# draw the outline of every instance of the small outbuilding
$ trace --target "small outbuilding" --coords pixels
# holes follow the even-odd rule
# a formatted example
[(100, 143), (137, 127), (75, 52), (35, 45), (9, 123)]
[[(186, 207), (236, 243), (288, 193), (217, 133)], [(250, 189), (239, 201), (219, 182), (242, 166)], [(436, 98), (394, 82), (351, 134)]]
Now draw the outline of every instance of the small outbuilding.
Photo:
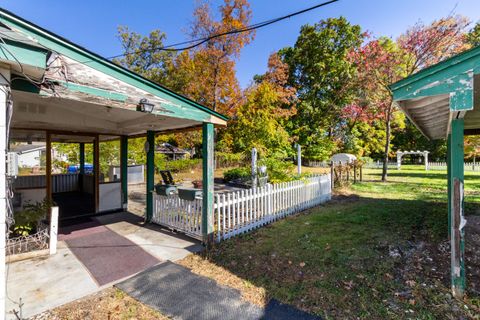
[(351, 163), (357, 160), (357, 158), (355, 155), (346, 153), (337, 153), (339, 154), (334, 154), (331, 158), (331, 162), (335, 163), (336, 164), (344, 164)]

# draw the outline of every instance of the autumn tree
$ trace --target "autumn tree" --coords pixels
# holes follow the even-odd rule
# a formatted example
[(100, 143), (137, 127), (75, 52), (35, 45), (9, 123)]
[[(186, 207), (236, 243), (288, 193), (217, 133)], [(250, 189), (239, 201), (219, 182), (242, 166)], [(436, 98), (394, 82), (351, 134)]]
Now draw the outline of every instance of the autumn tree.
[(195, 8), (189, 34), (192, 39), (202, 39), (214, 37), (180, 56), (177, 62), (177, 68), (189, 70), (189, 79), (183, 91), (188, 96), (223, 114), (232, 115), (240, 100), (241, 92), (235, 72), (235, 62), (239, 57), (242, 48), (254, 39), (254, 30), (243, 32), (235, 32), (216, 37), (216, 35), (246, 28), (250, 22), (252, 13), (247, 0), (224, 0), (224, 4), (219, 7), (220, 17), (215, 19), (208, 2), (202, 2)]
[(267, 72), (263, 75), (255, 77), (255, 83), (250, 86), (245, 92), (245, 102), (239, 107), (235, 117), (226, 133), (225, 140), (231, 142), (233, 151), (238, 152), (248, 152), (254, 147), (258, 150), (261, 155), (266, 157), (273, 156), (285, 157), (290, 153), (291, 147), (291, 143), (289, 135), (285, 128), (285, 124), (296, 111), (294, 105), (296, 100), (295, 89), (288, 85), (288, 65), (281, 60), (278, 54), (274, 53), (269, 58)]
[(350, 58), (356, 66), (358, 71), (356, 82), (360, 88), (359, 93), (355, 101), (355, 105), (361, 105), (364, 107), (358, 112), (372, 121), (379, 120), (383, 123), (385, 132), (384, 139), (384, 154), (383, 152), (384, 164), (382, 174), (382, 181), (385, 181), (387, 177), (387, 168), (388, 158), (390, 151), (392, 122), (396, 111), (389, 85), (405, 76), (406, 76), (406, 67), (404, 63), (404, 54), (395, 42), (388, 38), (381, 38), (368, 42), (359, 49), (351, 51)]
[(412, 74), (424, 68), (428, 67), (469, 48), (470, 46), (467, 42), (465, 31), (469, 23), (469, 19), (460, 15), (456, 15), (439, 19), (434, 21), (430, 24), (426, 25), (422, 22), (417, 23), (400, 36), (397, 40), (398, 45), (407, 55), (404, 61), (406, 68), (407, 75)]
[(359, 73), (359, 83), (361, 83), (361, 93), (358, 97), (382, 119), (385, 125), (385, 142), (383, 158), (384, 162), (382, 173), (382, 182), (387, 180), (387, 166), (391, 140), (391, 126), (393, 118), (397, 111), (389, 88), (390, 84), (429, 66), (437, 63), (451, 56), (468, 48), (465, 36), (465, 29), (468, 24), (468, 20), (461, 16), (450, 16), (434, 21), (428, 25), (419, 22), (409, 29), (394, 42), (387, 38), (374, 39), (364, 44), (360, 50), (351, 52), (351, 57), (357, 66)]

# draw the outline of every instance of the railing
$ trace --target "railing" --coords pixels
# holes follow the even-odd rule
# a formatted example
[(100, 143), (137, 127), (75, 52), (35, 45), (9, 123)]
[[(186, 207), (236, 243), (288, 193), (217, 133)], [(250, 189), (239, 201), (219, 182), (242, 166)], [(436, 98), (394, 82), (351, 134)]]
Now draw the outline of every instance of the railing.
[(153, 198), (153, 213), (152, 222), (162, 225), (174, 230), (183, 232), (188, 235), (194, 238), (201, 239), (202, 237), (201, 223), (202, 211), (202, 199), (195, 199), (194, 201), (190, 201), (179, 198), (178, 195), (162, 196), (155, 194)]
[[(78, 190), (78, 174), (53, 174), (52, 177), (52, 192), (56, 193), (59, 192), (65, 192), (74, 191)], [(30, 175), (28, 176), (19, 176), (15, 179), (14, 184), (14, 189), (23, 189), (46, 188), (46, 175)]]
[[(364, 164), (364, 168), (368, 168), (372, 169), (373, 168), (375, 169), (379, 169), (383, 168), (383, 162), (381, 161), (375, 161), (377, 162), (372, 162)], [(397, 169), (397, 162), (388, 162), (388, 168), (391, 169)]]
[(49, 249), (49, 229), (48, 225), (42, 225), (38, 227), (38, 231), (34, 234), (23, 236), (16, 237), (12, 238), (8, 238), (6, 242), (6, 256), (25, 253), (38, 250)]
[(261, 188), (244, 190), (220, 195), (216, 195), (215, 211), (216, 227), (216, 239), (218, 242), (252, 230), (277, 220), (323, 203), (331, 199), (331, 179), (330, 175), (323, 175), (321, 176), (311, 177), (304, 181), (296, 181), (270, 185)]
[[(250, 189), (215, 195), (214, 213), (215, 233), (215, 241), (220, 241), (249, 231), (290, 215), (323, 203), (331, 199), (331, 179), (330, 175), (313, 176), (303, 180), (270, 185), (260, 188)], [(202, 198), (191, 201), (181, 199), (176, 195), (166, 196), (154, 195), (154, 206), (152, 222), (165, 226), (174, 230), (183, 232), (188, 235), (198, 239), (202, 239)]]

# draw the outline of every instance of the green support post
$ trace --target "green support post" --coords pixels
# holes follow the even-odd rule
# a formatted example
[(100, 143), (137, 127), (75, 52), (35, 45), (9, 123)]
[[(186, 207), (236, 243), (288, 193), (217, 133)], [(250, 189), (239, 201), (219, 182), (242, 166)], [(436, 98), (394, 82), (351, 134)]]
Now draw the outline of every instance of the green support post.
[(150, 222), (153, 216), (153, 201), (154, 179), (154, 172), (155, 168), (154, 166), (155, 144), (155, 131), (147, 131), (147, 145), (146, 168), (146, 216), (145, 218), (147, 222)]
[(451, 229), (451, 190), (452, 188), (451, 181), (451, 135), (452, 134), (448, 133), (447, 138), (447, 196), (448, 218), (448, 238), (450, 241)]
[(203, 123), (202, 132), (203, 137), (202, 142), (202, 153), (203, 175), (203, 188), (202, 223), (202, 230), (203, 240), (206, 245), (212, 244), (214, 237), (214, 125), (210, 123)]
[[(464, 209), (463, 196), (464, 170), (464, 119), (454, 119), (451, 124), (451, 132), (448, 138), (448, 152), (449, 162), (448, 169), (448, 196), (450, 237), (451, 243), (451, 282), (453, 295), (459, 298), (463, 297), (465, 290), (465, 277), (464, 254), (464, 230), (459, 228), (461, 220), (463, 216)], [(457, 187), (457, 192), (454, 191)]]
[(78, 182), (79, 188), (83, 193), (83, 185), (85, 170), (85, 144), (83, 143), (79, 143), (79, 177)]
[(122, 200), (122, 207), (127, 210), (128, 202), (128, 136), (121, 136), (120, 141), (121, 145), (120, 146), (120, 154), (121, 152), (120, 161), (120, 174), (121, 180)]

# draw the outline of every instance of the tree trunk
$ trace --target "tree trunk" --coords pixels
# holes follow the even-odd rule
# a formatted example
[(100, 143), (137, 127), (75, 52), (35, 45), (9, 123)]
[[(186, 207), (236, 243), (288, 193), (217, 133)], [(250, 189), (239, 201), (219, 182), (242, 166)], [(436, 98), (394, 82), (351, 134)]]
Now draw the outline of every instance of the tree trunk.
[(391, 137), (391, 120), (392, 104), (391, 102), (387, 110), (386, 129), (386, 139), (383, 163), (382, 178), (383, 183), (387, 181), (388, 162), (389, 148)]

